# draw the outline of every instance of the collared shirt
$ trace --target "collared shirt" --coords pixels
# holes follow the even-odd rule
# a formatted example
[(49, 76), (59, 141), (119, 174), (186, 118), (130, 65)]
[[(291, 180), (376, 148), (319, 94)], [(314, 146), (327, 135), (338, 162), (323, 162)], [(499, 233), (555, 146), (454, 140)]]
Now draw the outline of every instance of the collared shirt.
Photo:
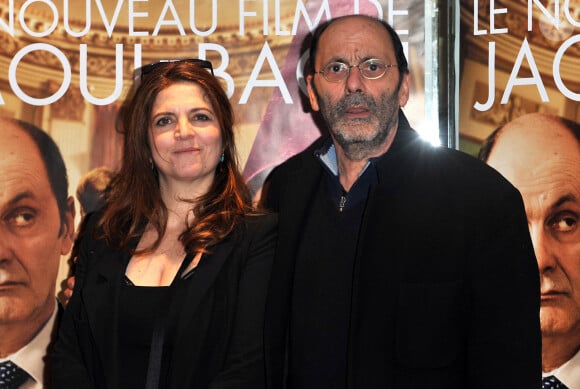
[(565, 363), (559, 367), (549, 372), (542, 373), (543, 377), (551, 376), (553, 375), (570, 389), (580, 389), (580, 350), (572, 358)]
[(44, 384), (43, 380), (44, 376), (44, 359), (46, 355), (47, 349), (51, 341), (51, 336), (57, 313), (57, 305), (49, 319), (35, 337), (26, 345), (15, 353), (7, 356), (6, 358), (1, 358), (0, 362), (11, 361), (27, 372), (31, 377), (27, 382), (20, 387), (20, 389), (42, 389)]
[(368, 196), (368, 192), (371, 185), (378, 183), (378, 175), (377, 175), (374, 161), (381, 157), (370, 158), (359, 174), (357, 180), (347, 193), (340, 183), (337, 157), (335, 147), (330, 138), (321, 148), (315, 151), (315, 155), (321, 162), (328, 174), (329, 181), (328, 188), (332, 198), (331, 199), (336, 207), (341, 213), (345, 208), (349, 208), (366, 200)]

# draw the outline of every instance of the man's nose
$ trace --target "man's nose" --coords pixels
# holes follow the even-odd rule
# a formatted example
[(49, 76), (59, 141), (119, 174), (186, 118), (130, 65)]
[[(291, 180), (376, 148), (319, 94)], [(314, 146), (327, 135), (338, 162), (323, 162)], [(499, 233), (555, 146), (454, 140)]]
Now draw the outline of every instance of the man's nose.
[(364, 77), (357, 66), (352, 66), (349, 71), (345, 82), (345, 86), (348, 93), (354, 93), (361, 92), (363, 88), (363, 81)]
[(5, 261), (6, 263), (11, 256), (11, 247), (5, 233), (6, 232), (0, 231), (0, 267)]
[(539, 270), (542, 273), (555, 269), (557, 266), (557, 259), (554, 247), (555, 241), (545, 229), (543, 226), (530, 226), (530, 232)]

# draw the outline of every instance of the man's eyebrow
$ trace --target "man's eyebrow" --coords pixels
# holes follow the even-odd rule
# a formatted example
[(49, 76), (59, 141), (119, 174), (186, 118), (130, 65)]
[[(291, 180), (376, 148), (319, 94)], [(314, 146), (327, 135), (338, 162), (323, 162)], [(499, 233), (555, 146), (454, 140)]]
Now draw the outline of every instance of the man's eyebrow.
[(29, 199), (32, 200), (36, 199), (36, 197), (33, 192), (29, 191), (24, 191), (18, 193), (7, 201), (6, 203), (0, 204), (0, 215), (4, 215), (5, 212), (16, 206), (20, 201)]
[(553, 204), (552, 208), (557, 208), (561, 206), (566, 203), (570, 202), (574, 202), (574, 203), (578, 202), (578, 201), (577, 197), (572, 194), (567, 194), (558, 198), (556, 202)]
[(19, 193), (8, 201), (7, 204), (9, 205), (13, 205), (19, 202), (24, 199), (35, 199), (36, 197), (33, 192), (29, 191), (25, 191)]
[[(345, 63), (343, 64), (354, 65), (346, 58), (341, 56), (337, 56), (329, 59), (325, 64), (329, 64), (334, 62)], [(366, 61), (370, 59), (377, 59), (377, 56), (370, 55), (366, 55), (364, 56), (357, 56), (358, 59), (354, 62), (357, 63), (361, 63)]]

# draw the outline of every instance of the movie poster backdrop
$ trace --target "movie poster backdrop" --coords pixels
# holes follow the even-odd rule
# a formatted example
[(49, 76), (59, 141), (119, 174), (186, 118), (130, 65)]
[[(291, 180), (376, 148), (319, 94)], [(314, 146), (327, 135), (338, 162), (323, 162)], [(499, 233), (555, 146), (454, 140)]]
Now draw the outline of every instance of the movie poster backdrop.
[[(554, 290), (577, 290), (580, 279), (576, 276), (580, 257), (580, 231), (578, 224), (579, 155), (580, 151), (571, 132), (563, 136), (561, 122), (542, 115), (532, 115), (518, 120), (516, 136), (496, 137), (494, 143), (484, 141), (494, 130), (526, 114), (545, 113), (580, 123), (580, 0), (460, 0), (461, 43), (460, 50), (459, 149), (477, 157), (483, 144), (487, 145), (483, 151), (489, 151), (492, 143), (496, 148), (484, 155), (492, 156), (487, 161), (516, 186), (522, 193), (542, 282), (542, 304), (540, 313), (543, 341), (543, 363), (546, 370), (556, 369), (556, 374), (569, 388), (580, 387), (580, 376), (578, 372), (578, 295), (571, 292), (560, 300), (550, 300)], [(556, 361), (549, 358), (555, 355), (563, 359)]]
[(580, 0), (460, 0), (461, 35), (460, 50), (461, 64), (459, 98), (459, 149), (476, 156), (482, 142), (494, 129), (509, 121), (526, 113), (537, 112), (547, 112), (579, 122), (580, 116)]
[[(424, 66), (431, 61), (430, 45), (426, 45), (426, 27), (431, 23), (433, 3), (416, 0), (72, 0), (0, 0), (0, 115), (24, 120), (44, 129), (57, 142), (66, 162), (72, 196), (83, 176), (95, 168), (103, 167), (113, 170), (118, 168), (121, 156), (121, 135), (115, 131), (115, 116), (133, 79), (134, 69), (155, 61), (189, 58), (209, 59), (213, 64), (215, 76), (220, 78), (235, 109), (236, 121), (236, 139), (244, 175), (256, 197), (266, 176), (272, 168), (303, 149), (321, 134), (313, 122), (305, 94), (302, 70), (307, 57), (301, 49), (304, 37), (320, 23), (337, 16), (358, 13), (371, 15), (389, 22), (401, 36), (412, 73), (412, 95), (405, 110), (412, 124), (428, 137), (437, 138), (438, 130), (428, 123), (434, 123), (430, 109), (432, 72)], [(68, 270), (63, 257), (58, 283), (65, 278)], [(81, 216), (77, 202), (77, 224)]]

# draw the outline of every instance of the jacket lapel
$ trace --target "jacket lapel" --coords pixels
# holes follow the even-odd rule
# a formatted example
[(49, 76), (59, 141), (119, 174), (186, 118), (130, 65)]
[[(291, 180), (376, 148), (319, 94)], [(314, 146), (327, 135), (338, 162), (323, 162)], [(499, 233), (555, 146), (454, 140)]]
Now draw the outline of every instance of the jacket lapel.
[(199, 359), (207, 356), (202, 354), (201, 346), (205, 340), (203, 334), (195, 331), (201, 328), (212, 318), (199, 315), (199, 306), (208, 302), (209, 292), (223, 268), (229, 260), (235, 260), (233, 251), (235, 239), (230, 236), (211, 249), (211, 253), (203, 255), (200, 262), (191, 275), (176, 282), (172, 288), (171, 294), (183, 294), (177, 298), (172, 297), (167, 316), (171, 318), (178, 318), (177, 322), (169, 323), (169, 326), (175, 325), (173, 335), (173, 344), (170, 361), (171, 367), (167, 378), (173, 387), (184, 387), (189, 386), (193, 371), (192, 366), (199, 366)]
[[(186, 300), (188, 307), (187, 311), (193, 313), (196, 311), (207, 291), (211, 287), (227, 259), (230, 257), (234, 244), (231, 236), (210, 249), (211, 253), (203, 255), (200, 262), (192, 275), (186, 279), (179, 280), (178, 283), (187, 283), (186, 292)], [(181, 306), (176, 308), (180, 310)]]
[(316, 142), (306, 153), (301, 154), (298, 161), (291, 161), (297, 165), (285, 166), (288, 170), (285, 175), (283, 188), (276, 188), (279, 195), (278, 204), (284, 204), (279, 210), (278, 239), (275, 257), (270, 278), (270, 283), (266, 306), (264, 334), (268, 380), (268, 387), (276, 387), (282, 379), (285, 367), (285, 357), (284, 352), (286, 345), (290, 310), (292, 287), (294, 278), (295, 260), (302, 232), (303, 222), (307, 216), (311, 201), (322, 177), (322, 166), (313, 156), (314, 149), (320, 146), (321, 142)]
[(100, 252), (92, 251), (91, 262), (95, 264), (92, 273), (94, 278), (85, 283), (82, 294), (95, 344), (99, 352), (101, 366), (103, 366), (103, 371), (112, 372), (105, 377), (111, 387), (115, 387), (116, 383), (108, 381), (118, 377), (118, 333), (119, 297), (122, 280), (130, 255), (125, 249), (121, 252), (102, 247)]
[[(280, 203), (285, 205), (280, 211), (280, 219), (286, 222), (280, 222), (280, 230), (279, 234), (282, 236), (299, 237), (301, 232), (302, 226), (301, 221), (305, 219), (313, 194), (317, 189), (321, 179), (322, 167), (318, 161), (316, 161), (312, 155), (308, 155), (308, 157), (303, 159), (302, 165), (288, 174), (286, 190)], [(287, 238), (283, 241), (289, 241)]]

